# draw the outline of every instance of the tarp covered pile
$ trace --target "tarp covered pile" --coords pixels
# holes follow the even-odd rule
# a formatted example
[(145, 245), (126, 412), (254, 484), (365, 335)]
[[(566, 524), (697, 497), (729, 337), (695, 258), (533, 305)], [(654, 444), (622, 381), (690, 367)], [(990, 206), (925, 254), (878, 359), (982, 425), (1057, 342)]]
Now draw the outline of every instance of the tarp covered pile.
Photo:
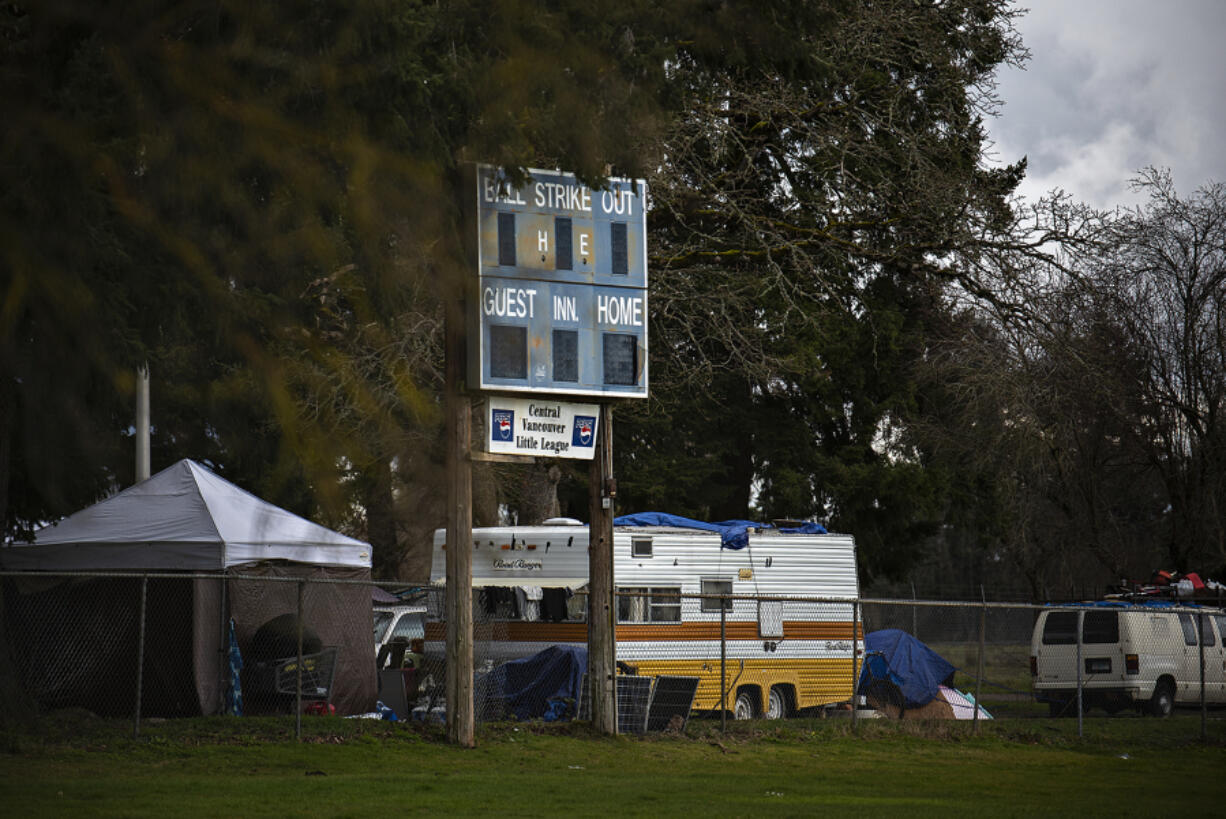
[[(861, 670), (859, 690), (871, 707), (888, 717), (908, 719), (973, 719), (975, 712), (975, 703), (969, 695), (952, 688), (955, 667), (918, 639), (899, 629), (887, 629), (869, 633), (865, 638), (865, 660)], [(979, 714), (981, 719), (991, 718), (980, 705)]]

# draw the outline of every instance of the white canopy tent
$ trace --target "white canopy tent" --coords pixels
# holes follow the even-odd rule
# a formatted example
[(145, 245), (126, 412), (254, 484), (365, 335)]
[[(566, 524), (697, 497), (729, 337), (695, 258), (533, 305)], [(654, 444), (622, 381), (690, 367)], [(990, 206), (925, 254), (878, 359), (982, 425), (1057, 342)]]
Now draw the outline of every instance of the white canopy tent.
[[(311, 522), (252, 495), (187, 458), (132, 487), (35, 532), (33, 541), (0, 547), (0, 570), (37, 572), (56, 587), (23, 576), (14, 578), (18, 592), (28, 595), (22, 627), (9, 629), (9, 638), (29, 644), (22, 656), (70, 658), (74, 672), (32, 687), (42, 701), (63, 705), (89, 694), (99, 677), (116, 677), (128, 669), (136, 632), (131, 625), (135, 609), (123, 585), (138, 581), (122, 578), (72, 578), (68, 572), (150, 572), (162, 575), (150, 584), (149, 635), (146, 639), (146, 665), (161, 662), (162, 692), (175, 691), (166, 714), (217, 713), (223, 709), (227, 667), (222, 657), (231, 617), (245, 658), (259, 649), (252, 641), (260, 627), (276, 617), (297, 612), (300, 582), (305, 583), (302, 618), (326, 645), (339, 647), (334, 703), (343, 714), (370, 710), (375, 695), (370, 596), (371, 546)], [(67, 633), (57, 629), (52, 617), (34, 615), (35, 611), (71, 611), (77, 627)], [(181, 580), (163, 573), (196, 575)]]
[(36, 530), (32, 544), (13, 544), (0, 550), (0, 567), (13, 570), (142, 570), (213, 571), (261, 561), (282, 560), (315, 565), (370, 569), (372, 563), (370, 545), (315, 524), (250, 494), (193, 461), (186, 458), (146, 480), (59, 522)]

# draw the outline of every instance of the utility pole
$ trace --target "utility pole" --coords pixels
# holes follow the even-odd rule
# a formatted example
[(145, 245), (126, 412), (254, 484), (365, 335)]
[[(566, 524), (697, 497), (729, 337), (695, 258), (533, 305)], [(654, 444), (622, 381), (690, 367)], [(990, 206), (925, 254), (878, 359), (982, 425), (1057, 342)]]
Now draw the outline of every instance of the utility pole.
[(474, 747), (472, 579), (472, 495), (470, 450), (471, 424), (470, 399), (463, 393), (462, 376), (464, 365), (464, 311), (462, 299), (451, 297), (446, 304), (445, 398), (446, 428), (447, 510), (445, 611), (447, 624), (446, 645), (446, 705), (448, 738), (451, 743), (467, 747)]
[(599, 733), (610, 735), (617, 734), (615, 683), (615, 629), (616, 617), (613, 569), (613, 522), (616, 485), (612, 472), (612, 441), (611, 410), (608, 404), (601, 404), (595, 453), (590, 465), (589, 566), (588, 674), (592, 700), (592, 724)]

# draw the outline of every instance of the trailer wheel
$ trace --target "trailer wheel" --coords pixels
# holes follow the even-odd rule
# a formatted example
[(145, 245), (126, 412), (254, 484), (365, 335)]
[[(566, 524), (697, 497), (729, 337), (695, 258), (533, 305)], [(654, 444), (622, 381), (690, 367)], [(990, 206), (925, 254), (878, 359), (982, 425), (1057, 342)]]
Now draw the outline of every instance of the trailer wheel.
[(775, 686), (770, 689), (767, 709), (764, 714), (765, 719), (781, 719), (788, 716), (788, 699), (786, 694), (782, 687)]
[(746, 689), (738, 693), (734, 706), (734, 719), (739, 720), (748, 720), (757, 716), (757, 710), (756, 697), (754, 697), (750, 690)]

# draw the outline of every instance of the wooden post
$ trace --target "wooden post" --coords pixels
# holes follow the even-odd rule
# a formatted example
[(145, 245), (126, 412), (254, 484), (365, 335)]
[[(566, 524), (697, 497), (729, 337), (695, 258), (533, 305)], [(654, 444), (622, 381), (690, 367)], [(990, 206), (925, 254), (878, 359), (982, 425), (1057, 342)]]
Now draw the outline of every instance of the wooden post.
[(462, 391), (464, 352), (464, 313), (462, 300), (448, 299), (446, 318), (445, 387), (447, 496), (446, 575), (445, 610), (447, 623), (446, 646), (446, 708), (448, 741), (464, 747), (474, 747), (472, 581), (472, 501), (470, 448), (471, 422), (470, 400)]
[(615, 625), (616, 619), (613, 568), (613, 527), (615, 487), (612, 472), (612, 444), (611, 411), (607, 405), (601, 404), (595, 453), (590, 467), (588, 665), (592, 702), (592, 724), (596, 731), (608, 735), (617, 734), (615, 686)]

